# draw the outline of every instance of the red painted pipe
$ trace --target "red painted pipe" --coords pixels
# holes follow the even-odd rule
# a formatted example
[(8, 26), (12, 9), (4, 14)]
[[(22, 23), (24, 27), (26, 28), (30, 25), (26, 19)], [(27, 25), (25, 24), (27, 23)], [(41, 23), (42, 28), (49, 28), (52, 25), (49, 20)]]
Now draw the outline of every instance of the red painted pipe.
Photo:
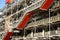
[(26, 14), (20, 23), (19, 23), (17, 28), (21, 30), (21, 28), (22, 30), (30, 19), (32, 14), (33, 16), (34, 13), (32, 11), (27, 13)]
[(10, 32), (7, 32), (7, 33), (4, 38), (3, 40), (9, 40), (10, 36), (14, 33)]
[[(19, 29), (23, 29), (29, 20), (30, 20), (31, 16), (31, 15), (35, 14), (33, 12), (30, 12), (26, 13), (26, 14), (23, 18), (21, 22), (18, 24), (17, 28)], [(40, 8), (42, 10), (47, 10), (51, 4), (52, 4), (53, 0), (46, 0)], [(7, 32), (7, 33), (3, 40), (9, 40), (10, 36), (14, 33), (10, 32)]]
[(42, 10), (46, 10), (50, 7), (54, 0), (45, 0), (45, 1), (40, 8)]
[[(21, 30), (21, 29), (25, 28), (24, 27), (30, 19), (32, 14), (33, 14), (33, 12), (30, 12), (26, 13), (26, 14), (21, 22), (22, 23), (18, 23), (20, 24), (16, 27)], [(10, 32), (7, 32), (7, 33), (3, 40), (9, 40), (10, 36), (14, 33)]]

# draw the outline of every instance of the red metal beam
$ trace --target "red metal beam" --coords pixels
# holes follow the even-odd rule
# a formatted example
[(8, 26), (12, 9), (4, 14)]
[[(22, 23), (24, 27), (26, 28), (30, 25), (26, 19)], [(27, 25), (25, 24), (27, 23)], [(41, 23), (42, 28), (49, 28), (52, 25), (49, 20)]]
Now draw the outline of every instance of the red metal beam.
[(9, 40), (10, 36), (14, 33), (10, 32), (7, 32), (7, 33), (4, 38), (3, 40)]
[[(31, 15), (35, 14), (33, 12), (30, 12), (26, 13), (26, 14), (23, 18), (21, 22), (18, 24), (17, 28), (20, 29), (20, 30), (24, 28), (28, 21), (30, 20), (31, 16)], [(42, 10), (47, 10), (50, 6), (52, 4), (53, 0), (46, 0), (40, 8)], [(14, 33), (10, 32), (7, 32), (7, 33), (3, 40), (9, 40), (10, 36)]]
[[(32, 14), (35, 14), (33, 12), (30, 12), (26, 13), (26, 14), (22, 20), (17, 27), (17, 28), (21, 30), (22, 29), (24, 28), (27, 23), (30, 19)], [(3, 40), (9, 40), (10, 36), (14, 33), (10, 32), (7, 32), (7, 33)]]
[(54, 0), (45, 0), (45, 1), (40, 8), (42, 10), (46, 10), (50, 7)]
[(19, 23), (17, 28), (21, 30), (21, 28), (22, 30), (30, 19), (32, 14), (33, 16), (34, 13), (32, 11), (27, 13), (26, 14), (20, 23)]

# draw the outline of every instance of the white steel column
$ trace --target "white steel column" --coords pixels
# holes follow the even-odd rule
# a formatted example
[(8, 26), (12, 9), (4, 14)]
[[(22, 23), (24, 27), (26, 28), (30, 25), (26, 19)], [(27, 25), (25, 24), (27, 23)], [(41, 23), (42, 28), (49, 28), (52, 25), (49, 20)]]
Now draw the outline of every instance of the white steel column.
[(45, 31), (43, 29), (42, 33), (43, 38), (44, 37)]
[(51, 33), (50, 35), (51, 31), (48, 31), (48, 34), (50, 37)]
[(26, 32), (24, 28), (24, 33), (23, 40), (26, 40), (25, 34)]
[[(50, 19), (51, 14), (50, 16), (51, 12), (50, 14), (51, 9), (49, 9), (49, 33), (48, 31), (49, 37), (51, 36), (50, 32), (51, 33), (50, 27), (51, 17)], [(49, 40), (51, 40), (50, 37)]]
[(56, 29), (55, 33), (56, 31), (56, 35), (58, 33)]
[(32, 38), (34, 34), (32, 30), (31, 35)]

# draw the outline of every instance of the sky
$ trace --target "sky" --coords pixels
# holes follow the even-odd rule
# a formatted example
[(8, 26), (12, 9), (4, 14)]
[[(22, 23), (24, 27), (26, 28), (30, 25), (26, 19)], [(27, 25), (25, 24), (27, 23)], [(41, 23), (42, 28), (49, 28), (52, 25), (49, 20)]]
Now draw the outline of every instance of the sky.
[(5, 4), (5, 0), (0, 0), (0, 10)]

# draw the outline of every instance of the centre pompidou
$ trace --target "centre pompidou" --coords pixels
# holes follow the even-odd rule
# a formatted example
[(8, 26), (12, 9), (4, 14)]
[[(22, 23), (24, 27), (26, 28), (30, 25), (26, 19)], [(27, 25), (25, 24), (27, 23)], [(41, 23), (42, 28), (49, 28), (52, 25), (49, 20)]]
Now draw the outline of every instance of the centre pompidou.
[(60, 40), (60, 0), (5, 0), (5, 4), (6, 3), (4, 8), (3, 9), (2, 14), (0, 16), (1, 21), (0, 22), (0, 37), (1, 35), (0, 40)]

